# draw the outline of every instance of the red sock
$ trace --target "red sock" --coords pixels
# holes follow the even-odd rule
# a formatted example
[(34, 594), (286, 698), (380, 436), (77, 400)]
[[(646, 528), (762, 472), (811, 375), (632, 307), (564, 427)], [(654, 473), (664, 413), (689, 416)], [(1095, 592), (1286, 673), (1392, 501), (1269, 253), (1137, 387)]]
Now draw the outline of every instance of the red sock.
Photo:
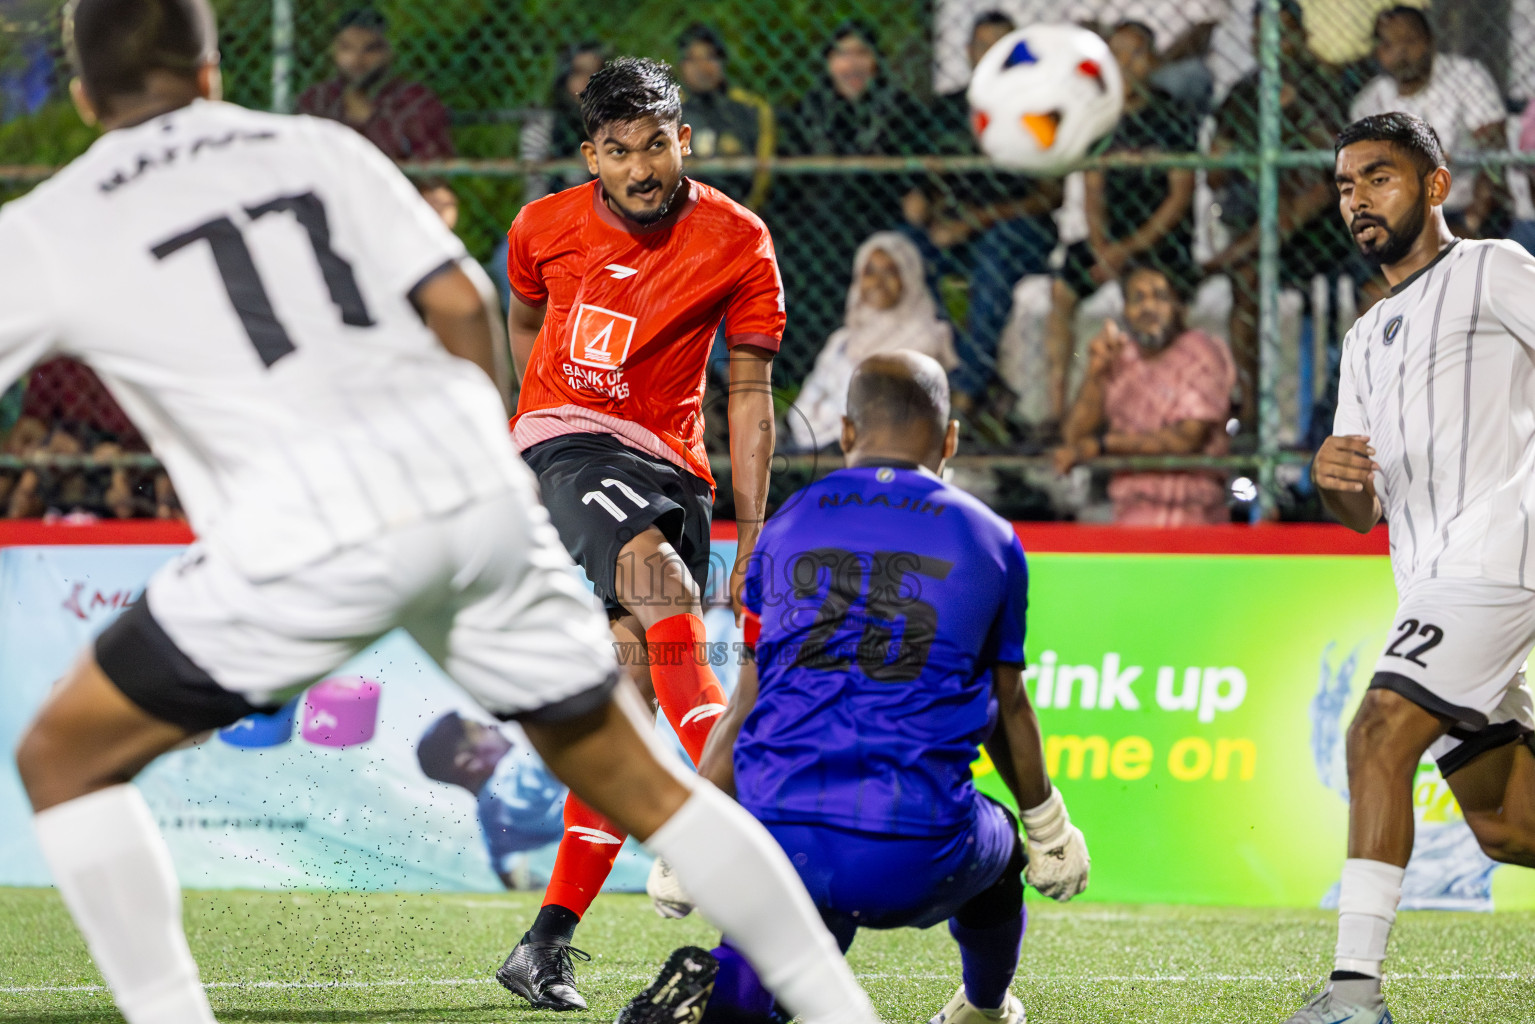
[(651, 679), (662, 710), (695, 765), (700, 760), (708, 735), (725, 708), (726, 696), (709, 663), (706, 632), (701, 618), (690, 614), (678, 614), (662, 620), (645, 632), (650, 657)]
[(570, 794), (565, 802), (564, 819), (566, 830), (561, 839), (556, 859), (542, 905), (559, 905), (583, 917), (611, 872), (626, 835), (618, 827)]

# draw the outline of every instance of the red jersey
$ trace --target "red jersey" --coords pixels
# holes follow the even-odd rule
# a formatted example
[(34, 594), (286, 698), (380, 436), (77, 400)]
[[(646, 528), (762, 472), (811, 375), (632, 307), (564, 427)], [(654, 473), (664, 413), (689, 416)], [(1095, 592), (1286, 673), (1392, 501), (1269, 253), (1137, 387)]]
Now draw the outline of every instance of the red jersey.
[(607, 207), (599, 180), (527, 204), (509, 230), (508, 276), (513, 292), (527, 305), (547, 304), (545, 319), (524, 374), (512, 433), (519, 449), (569, 433), (606, 433), (713, 483), (703, 442), (702, 404), (707, 360), (721, 321), (728, 346), (751, 345), (777, 352), (785, 324), (783, 292), (770, 235), (760, 218), (712, 187), (685, 178), (679, 206), (660, 224), (644, 227), (617, 216)]

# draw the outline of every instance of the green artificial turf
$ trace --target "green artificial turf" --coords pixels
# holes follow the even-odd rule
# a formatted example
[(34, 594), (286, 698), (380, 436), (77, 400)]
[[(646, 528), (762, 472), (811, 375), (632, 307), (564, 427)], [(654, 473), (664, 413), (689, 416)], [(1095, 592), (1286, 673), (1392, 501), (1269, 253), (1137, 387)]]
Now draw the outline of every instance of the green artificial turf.
[[(491, 973), (530, 920), (539, 899), (527, 892), (502, 895), (195, 892), (186, 894), (186, 926), (216, 1013), (224, 1022), (429, 1022), (610, 1021), (629, 995), (646, 985), (666, 953), (680, 944), (712, 945), (714, 936), (695, 917), (682, 922), (660, 920), (641, 896), (605, 896), (593, 907), (576, 940), (594, 959), (577, 965), (578, 984), (592, 1006), (588, 1014), (532, 1012), (493, 983)], [(1281, 1022), (1329, 967), (1335, 918), (1328, 912), (1123, 906), (1093, 903), (1061, 906), (1031, 899), (1029, 931), (1015, 988), (1033, 1022)], [(1403, 913), (1393, 940), (1387, 997), (1398, 1024), (1535, 1023), (1535, 914)], [(59, 1024), (121, 1020), (55, 892), (0, 888), (0, 1022)], [(958, 957), (944, 928), (861, 934), (849, 957), (885, 1021), (922, 1022), (944, 1003), (958, 983)]]

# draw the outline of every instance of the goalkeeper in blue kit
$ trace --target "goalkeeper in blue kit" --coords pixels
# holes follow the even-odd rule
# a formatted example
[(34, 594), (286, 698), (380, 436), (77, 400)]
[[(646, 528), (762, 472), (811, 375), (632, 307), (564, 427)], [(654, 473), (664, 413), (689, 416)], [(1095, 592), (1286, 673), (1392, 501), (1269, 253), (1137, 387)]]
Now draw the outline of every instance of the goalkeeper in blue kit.
[[(756, 650), (700, 764), (700, 772), (753, 813), (782, 845), (844, 952), (859, 928), (926, 927), (945, 920), (961, 951), (963, 984), (932, 1020), (937, 1024), (1022, 1021), (1023, 1005), (1010, 991), (1025, 928), (1023, 883), (1064, 902), (1085, 889), (1090, 864), (1086, 845), (1045, 772), (1039, 726), (1022, 681), (1027, 584), (1025, 553), (1010, 525), (969, 494), (945, 484), (938, 475), (958, 440), (943, 369), (926, 356), (899, 351), (862, 362), (852, 379), (842, 441), (848, 465), (798, 493), (765, 525), (747, 574), (748, 643)], [(704, 1004), (703, 1022), (771, 1018), (774, 1002), (726, 938), (714, 952), (678, 950), (651, 989), (634, 1000), (619, 1021), (644, 1021), (659, 994)], [(1022, 811), (1025, 841), (1010, 811), (975, 790), (970, 768), (983, 744)], [(648, 887), (658, 910), (669, 917), (688, 913), (690, 901), (660, 862)]]

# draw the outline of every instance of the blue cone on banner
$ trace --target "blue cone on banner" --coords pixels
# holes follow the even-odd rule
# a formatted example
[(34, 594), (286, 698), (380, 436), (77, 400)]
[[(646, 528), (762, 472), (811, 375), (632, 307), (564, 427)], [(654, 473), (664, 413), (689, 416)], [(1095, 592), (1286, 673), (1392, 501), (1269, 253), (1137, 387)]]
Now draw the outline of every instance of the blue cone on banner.
[(274, 747), (288, 742), (292, 735), (296, 710), (302, 695), (289, 701), (276, 711), (269, 713), (257, 713), (247, 716), (220, 730), (218, 734), (222, 740), (232, 746), (249, 749)]

